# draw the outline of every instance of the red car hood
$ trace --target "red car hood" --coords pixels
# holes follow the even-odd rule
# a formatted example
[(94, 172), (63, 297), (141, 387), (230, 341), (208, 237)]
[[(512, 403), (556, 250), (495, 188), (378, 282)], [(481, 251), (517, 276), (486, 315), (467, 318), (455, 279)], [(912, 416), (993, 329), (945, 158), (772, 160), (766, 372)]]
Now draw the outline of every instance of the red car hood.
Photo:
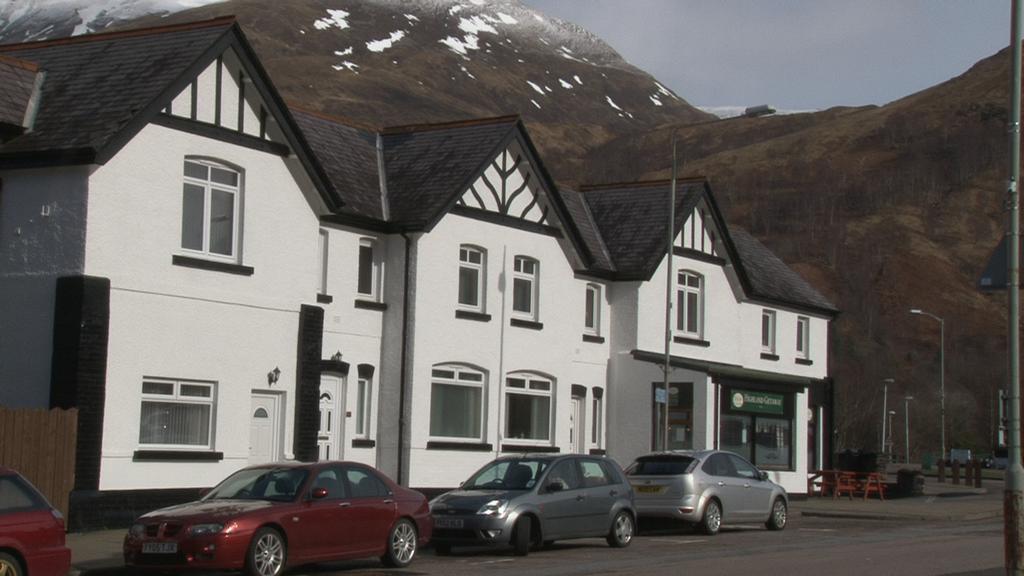
[(224, 522), (240, 516), (267, 510), (274, 506), (283, 503), (260, 500), (246, 500), (216, 499), (204, 501), (196, 501), (160, 509), (148, 513), (138, 518), (137, 522), (143, 523), (166, 522), (184, 523), (205, 522)]

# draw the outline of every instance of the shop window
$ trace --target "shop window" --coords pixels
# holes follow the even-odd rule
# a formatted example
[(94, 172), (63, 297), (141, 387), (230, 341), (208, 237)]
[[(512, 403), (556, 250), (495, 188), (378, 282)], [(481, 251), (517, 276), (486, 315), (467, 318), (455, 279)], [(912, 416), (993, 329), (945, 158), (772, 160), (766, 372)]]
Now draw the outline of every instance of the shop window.
[(757, 391), (733, 389), (726, 392), (726, 405), (720, 417), (719, 444), (721, 449), (738, 454), (762, 469), (775, 470), (795, 470), (793, 395)]

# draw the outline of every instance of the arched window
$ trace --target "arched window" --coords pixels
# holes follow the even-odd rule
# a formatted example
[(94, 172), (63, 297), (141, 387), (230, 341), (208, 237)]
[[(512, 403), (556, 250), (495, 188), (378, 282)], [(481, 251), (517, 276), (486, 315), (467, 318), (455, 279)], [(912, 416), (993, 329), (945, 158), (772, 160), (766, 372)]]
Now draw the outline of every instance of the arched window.
[(514, 372), (506, 376), (505, 409), (505, 438), (512, 440), (522, 440), (549, 443), (551, 439), (552, 417), (552, 400), (554, 393), (554, 379), (534, 372)]
[(704, 277), (692, 271), (682, 270), (677, 273), (676, 330), (683, 335), (700, 339), (703, 335), (704, 287)]
[(478, 312), (484, 312), (486, 275), (486, 251), (479, 247), (465, 244), (460, 246), (459, 262), (458, 307), (462, 309)]
[(181, 249), (211, 257), (237, 261), (240, 247), (239, 237), (241, 213), (242, 174), (239, 169), (205, 158), (187, 157), (184, 162), (181, 240)]
[(432, 367), (431, 382), (430, 434), (432, 438), (463, 440), (481, 440), (483, 436), (484, 391), (486, 384), (486, 374), (479, 369), (459, 364), (439, 364)]

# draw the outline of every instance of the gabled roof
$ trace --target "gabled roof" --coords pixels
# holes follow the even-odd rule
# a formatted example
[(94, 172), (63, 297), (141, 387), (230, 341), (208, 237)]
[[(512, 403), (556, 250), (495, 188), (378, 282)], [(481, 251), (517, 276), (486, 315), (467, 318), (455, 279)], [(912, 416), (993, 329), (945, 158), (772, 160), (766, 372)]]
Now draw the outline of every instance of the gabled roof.
[(617, 271), (608, 248), (602, 237), (588, 204), (581, 193), (567, 188), (561, 188), (559, 192), (565, 203), (571, 219), (575, 224), (586, 247), (591, 257), (591, 265), (588, 271), (603, 276), (611, 276)]
[(46, 75), (40, 91), (37, 115), (31, 131), (0, 145), (0, 168), (105, 163), (158, 114), (203, 70), (228, 48), (234, 48), (293, 151), (304, 165), (329, 206), (337, 207), (339, 202), (320, 166), (315, 162), (283, 102), (234, 19), (230, 16), (205, 21), (126, 31), (92, 34), (62, 39), (0, 46), (0, 55), (33, 63)]
[(757, 299), (813, 309), (833, 315), (839, 311), (836, 307), (760, 242), (745, 230), (735, 226), (730, 229), (730, 235), (751, 292), (751, 296)]
[[(590, 210), (599, 233), (608, 249), (616, 274), (616, 280), (648, 280), (665, 256), (665, 248), (668, 236), (667, 212), (671, 185), (670, 181), (613, 184), (581, 187), (582, 196)], [(677, 181), (674, 233), (678, 233), (692, 210), (707, 191), (706, 181), (702, 178), (692, 179), (681, 179)]]

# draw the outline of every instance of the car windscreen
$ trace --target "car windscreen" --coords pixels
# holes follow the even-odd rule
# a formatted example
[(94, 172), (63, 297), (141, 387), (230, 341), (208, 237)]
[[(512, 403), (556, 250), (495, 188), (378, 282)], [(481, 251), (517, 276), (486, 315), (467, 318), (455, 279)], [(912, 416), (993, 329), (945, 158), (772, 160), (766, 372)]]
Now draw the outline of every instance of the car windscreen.
[(667, 456), (645, 457), (639, 459), (625, 472), (630, 476), (672, 476), (685, 474), (695, 460), (691, 456)]
[(549, 464), (549, 460), (529, 459), (517, 459), (513, 460), (498, 460), (490, 463), (476, 473), (466, 482), (462, 485), (462, 489), (469, 490), (477, 489), (500, 490), (530, 490), (535, 486), (537, 481)]
[(213, 489), (205, 496), (204, 500), (221, 499), (236, 499), (282, 501), (293, 501), (309, 473), (305, 469), (283, 468), (257, 468), (241, 470), (230, 476)]

